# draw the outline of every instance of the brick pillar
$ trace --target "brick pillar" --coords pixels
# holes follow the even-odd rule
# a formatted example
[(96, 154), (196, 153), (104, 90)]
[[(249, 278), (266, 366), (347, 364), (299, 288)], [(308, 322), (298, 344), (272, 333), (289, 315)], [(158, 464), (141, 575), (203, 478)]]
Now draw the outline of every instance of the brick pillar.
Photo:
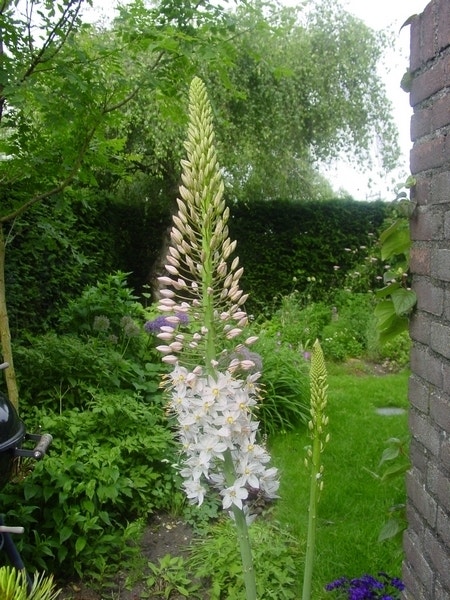
[(403, 575), (407, 590), (404, 597), (410, 600), (450, 600), (450, 594), (450, 0), (433, 0), (411, 24), (411, 43), (410, 66), (412, 77), (410, 100), (414, 112), (411, 122), (411, 137), (413, 144), (410, 160), (411, 172), (418, 179), (411, 198), (418, 203), (411, 221), (411, 269), (413, 277), (413, 286), (418, 296), (417, 308), (411, 321), (410, 332), (413, 342), (409, 390), (410, 408), (411, 454), (412, 467), (407, 476), (407, 501), (408, 529), (404, 538), (405, 557)]

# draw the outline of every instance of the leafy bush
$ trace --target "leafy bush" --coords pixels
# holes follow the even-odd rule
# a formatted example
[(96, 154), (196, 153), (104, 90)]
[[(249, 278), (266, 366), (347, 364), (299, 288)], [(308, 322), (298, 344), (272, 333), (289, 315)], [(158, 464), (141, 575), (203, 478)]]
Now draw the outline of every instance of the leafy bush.
[(159, 386), (159, 375), (161, 367), (145, 359), (145, 354), (141, 360), (126, 358), (107, 340), (98, 339), (94, 337), (82, 338), (75, 335), (58, 335), (54, 332), (35, 337), (28, 336), (28, 344), (19, 345), (15, 350), (15, 363), (20, 385), (21, 409), (26, 411), (26, 406), (45, 406), (51, 410), (60, 411), (76, 407), (82, 408), (91, 397), (89, 390), (93, 387), (112, 392), (122, 389), (140, 392), (144, 397), (148, 395), (153, 397)]
[(127, 542), (136, 537), (139, 530), (139, 519), (157, 509), (168, 508), (172, 496), (179, 485), (175, 471), (171, 465), (175, 460), (175, 448), (160, 406), (141, 401), (137, 396), (96, 392), (89, 404), (89, 410), (69, 409), (61, 415), (37, 415), (43, 428), (53, 434), (54, 442), (48, 456), (20, 481), (9, 484), (1, 496), (2, 506), (9, 507), (9, 517), (25, 527), (26, 533), (20, 543), (23, 556), (27, 565), (43, 568), (61, 576), (70, 576), (74, 573), (99, 577), (116, 568), (120, 561), (133, 554), (133, 547)]
[[(250, 294), (248, 305), (251, 313), (259, 314), (274, 304), (274, 298), (278, 300), (291, 292), (294, 279), (296, 289), (302, 293), (307, 288), (311, 294), (310, 302), (328, 302), (330, 290), (343, 288), (347, 273), (355, 269), (356, 265), (361, 262), (361, 253), (348, 252), (346, 248), (368, 247), (382, 225), (390, 207), (382, 202), (359, 202), (343, 199), (320, 202), (291, 203), (279, 201), (254, 201), (249, 204), (239, 203), (233, 207), (233, 217), (230, 223), (231, 238), (237, 240), (239, 256), (244, 269), (241, 286)], [(309, 286), (313, 277), (321, 285)]]
[[(258, 520), (251, 525), (250, 532), (256, 577), (258, 597), (262, 600), (298, 598), (298, 590), (296, 590), (297, 574), (297, 566), (300, 554), (298, 542), (283, 529), (268, 520)], [(245, 596), (245, 591), (243, 586), (242, 567), (234, 526), (230, 519), (220, 521), (212, 526), (208, 535), (200, 539), (192, 545), (188, 565), (195, 577), (200, 578), (209, 588), (210, 600), (239, 600)]]
[(313, 343), (315, 339), (319, 338), (324, 327), (330, 322), (332, 315), (332, 311), (331, 306), (323, 302), (306, 303), (305, 297), (296, 290), (290, 294), (282, 298), (279, 309), (274, 314), (268, 323), (264, 323), (264, 329), (276, 335), (281, 341), (290, 345), (295, 349), (303, 349), (309, 342)]
[[(110, 201), (98, 188), (90, 191), (85, 188), (77, 191), (69, 201), (63, 200), (60, 194), (37, 204), (15, 221), (12, 233), (8, 238), (8, 251), (6, 277), (9, 319), (13, 339), (20, 339), (24, 331), (36, 334), (56, 326), (60, 310), (85, 286), (94, 283), (102, 274), (125, 266), (121, 259), (117, 239), (112, 235)], [(73, 193), (67, 189), (65, 195)]]
[(382, 344), (377, 338), (370, 348), (372, 359), (382, 363), (385, 368), (391, 372), (395, 372), (407, 367), (409, 363), (411, 344), (411, 339), (407, 331), (403, 331)]
[(86, 334), (98, 337), (114, 337), (119, 341), (123, 339), (137, 337), (141, 328), (133, 328), (133, 320), (139, 320), (143, 323), (145, 316), (145, 312), (142, 306), (127, 285), (127, 274), (119, 271), (106, 277), (104, 282), (99, 282), (94, 286), (89, 286), (82, 292), (81, 296), (70, 301), (66, 309), (61, 313), (60, 322), (60, 328), (62, 332), (80, 335)]
[(260, 422), (261, 430), (267, 434), (289, 430), (306, 421), (309, 414), (309, 384), (308, 367), (302, 354), (292, 349), (289, 345), (277, 341), (277, 339), (263, 331), (253, 349), (262, 357), (262, 374), (259, 382), (262, 386), (262, 399), (258, 405), (257, 418)]
[(329, 305), (323, 302), (313, 302), (304, 306), (304, 300), (298, 292), (294, 292), (282, 299), (280, 308), (276, 311), (272, 319), (263, 325), (264, 330), (277, 337), (280, 344), (287, 344), (300, 353), (304, 352), (316, 339), (320, 340), (325, 356), (327, 360), (342, 361), (349, 357), (359, 357), (367, 353), (371, 336), (371, 331), (375, 332), (375, 320), (373, 314), (373, 296), (368, 293), (362, 294), (345, 291), (335, 291)]
[(368, 294), (356, 294), (343, 291), (335, 296), (335, 305), (332, 312), (333, 317), (328, 325), (324, 327), (319, 337), (325, 356), (328, 360), (341, 361), (351, 357), (359, 357), (367, 354), (369, 328), (374, 325), (372, 296)]

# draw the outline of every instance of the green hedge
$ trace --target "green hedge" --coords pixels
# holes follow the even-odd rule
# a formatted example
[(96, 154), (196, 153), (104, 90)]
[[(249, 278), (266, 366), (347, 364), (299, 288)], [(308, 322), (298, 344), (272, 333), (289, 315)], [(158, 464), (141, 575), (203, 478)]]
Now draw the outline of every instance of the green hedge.
[(342, 287), (346, 273), (358, 263), (361, 253), (353, 250), (373, 244), (390, 206), (381, 202), (361, 202), (350, 200), (332, 200), (297, 204), (281, 202), (255, 202), (248, 206), (238, 205), (233, 207), (230, 228), (231, 237), (237, 240), (237, 252), (244, 270), (242, 285), (245, 291), (250, 294), (250, 308), (255, 311), (272, 307), (276, 300), (296, 289), (302, 292), (308, 289), (311, 300), (325, 300), (328, 291)]
[[(37, 334), (44, 328), (52, 328), (57, 321), (59, 313), (73, 297), (77, 297), (83, 288), (105, 278), (107, 274), (120, 270), (131, 274), (127, 281), (138, 294), (150, 280), (153, 267), (157, 260), (170, 224), (170, 201), (163, 203), (161, 199), (140, 201), (137, 197), (128, 202), (97, 194), (96, 198), (78, 198), (69, 204), (58, 201), (32, 212), (17, 224), (7, 251), (6, 282), (10, 322), (15, 338), (25, 331)], [(307, 287), (312, 300), (321, 300), (329, 290), (341, 286), (346, 272), (357, 264), (358, 253), (349, 252), (344, 248), (358, 248), (374, 240), (390, 206), (381, 202), (368, 203), (342, 199), (330, 201), (295, 203), (276, 201), (231, 205), (230, 236), (238, 241), (237, 252), (244, 268), (243, 289), (251, 295), (247, 308), (254, 313), (269, 312), (273, 309), (274, 300), (297, 289), (303, 293)]]

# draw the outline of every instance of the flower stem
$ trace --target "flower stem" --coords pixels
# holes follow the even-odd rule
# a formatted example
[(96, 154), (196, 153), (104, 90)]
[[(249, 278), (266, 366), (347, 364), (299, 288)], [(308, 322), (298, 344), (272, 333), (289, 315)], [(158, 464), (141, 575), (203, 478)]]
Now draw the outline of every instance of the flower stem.
[(310, 496), (308, 512), (308, 527), (303, 584), (302, 600), (311, 600), (311, 595), (315, 548), (319, 496), (323, 485), (322, 477), (323, 473), (323, 468), (321, 464), (321, 454), (329, 436), (324, 434), (324, 429), (328, 423), (328, 417), (324, 414), (327, 403), (327, 374), (322, 350), (317, 340), (312, 347), (310, 380), (311, 396), (311, 419), (309, 426), (311, 432), (312, 446), (308, 451), (307, 463), (310, 468)]
[[(249, 535), (248, 527), (243, 509), (233, 504), (232, 509), (234, 517), (237, 533), (241, 557), (243, 572), (243, 576), (246, 593), (246, 600), (256, 600), (256, 578), (253, 564), (253, 560), (250, 540)], [(233, 459), (229, 450), (224, 453), (224, 474), (228, 485), (232, 484), (235, 478)]]
[(320, 476), (319, 468), (316, 461), (320, 456), (320, 441), (316, 438), (313, 444), (313, 451), (310, 479), (310, 497), (308, 511), (308, 525), (307, 540), (305, 562), (303, 582), (303, 587), (302, 600), (310, 600), (311, 596), (312, 580), (316, 536), (317, 512), (319, 489), (317, 477)]
[(237, 532), (241, 556), (243, 571), (243, 575), (246, 593), (246, 600), (256, 600), (257, 598), (255, 570), (254, 572), (252, 553), (247, 523), (243, 510), (233, 504), (233, 511)]

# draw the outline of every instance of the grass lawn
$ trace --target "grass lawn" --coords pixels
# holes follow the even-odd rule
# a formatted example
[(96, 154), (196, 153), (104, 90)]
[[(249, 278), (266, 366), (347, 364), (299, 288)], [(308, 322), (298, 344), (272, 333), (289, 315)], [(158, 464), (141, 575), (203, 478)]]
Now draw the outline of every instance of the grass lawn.
[[(331, 599), (333, 595), (323, 590), (325, 584), (342, 576), (357, 577), (366, 573), (375, 575), (380, 571), (386, 571), (391, 575), (400, 576), (402, 556), (399, 543), (393, 540), (381, 543), (377, 539), (390, 507), (405, 500), (404, 482), (402, 476), (388, 483), (381, 483), (367, 471), (378, 471), (378, 465), (387, 440), (392, 437), (407, 438), (407, 413), (388, 416), (377, 414), (376, 408), (397, 407), (407, 409), (407, 372), (379, 376), (369, 372), (362, 363), (354, 362), (344, 366), (328, 365), (328, 408), (330, 441), (323, 454), (324, 474), (324, 488), (319, 505), (313, 592), (314, 600)], [(298, 540), (306, 541), (307, 513), (309, 494), (309, 478), (304, 464), (305, 448), (310, 442), (306, 432), (302, 431), (273, 435), (269, 441), (274, 464), (280, 469), (281, 477), (280, 499), (275, 508), (275, 518), (287, 525)], [(299, 567), (300, 580), (303, 573), (302, 563)]]

